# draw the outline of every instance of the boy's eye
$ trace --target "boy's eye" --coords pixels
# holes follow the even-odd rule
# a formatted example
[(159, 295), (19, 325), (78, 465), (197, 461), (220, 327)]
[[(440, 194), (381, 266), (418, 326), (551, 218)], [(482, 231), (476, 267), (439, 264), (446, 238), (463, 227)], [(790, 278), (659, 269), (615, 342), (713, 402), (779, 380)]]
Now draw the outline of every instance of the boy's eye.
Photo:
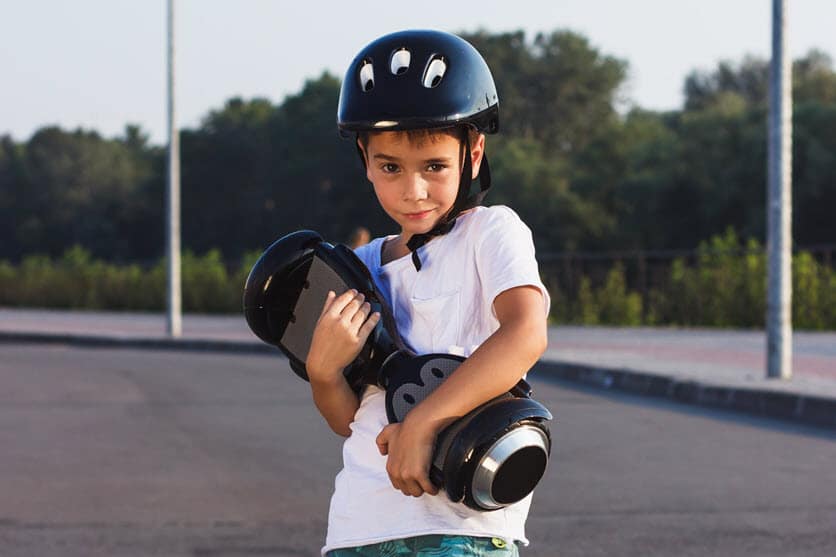
[(382, 170), (387, 173), (393, 173), (398, 171), (398, 167), (396, 164), (392, 163), (384, 163), (381, 167)]
[(428, 166), (428, 170), (432, 172), (438, 172), (442, 171), (445, 167), (445, 165), (440, 163), (433, 163), (429, 165)]

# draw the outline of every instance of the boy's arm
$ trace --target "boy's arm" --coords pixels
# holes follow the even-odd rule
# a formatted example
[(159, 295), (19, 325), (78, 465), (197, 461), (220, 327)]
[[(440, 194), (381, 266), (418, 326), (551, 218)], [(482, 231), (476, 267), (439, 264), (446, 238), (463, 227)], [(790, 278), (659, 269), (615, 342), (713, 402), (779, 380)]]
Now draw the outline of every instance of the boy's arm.
[(347, 438), (351, 434), (350, 425), (359, 406), (359, 399), (342, 375), (342, 369), (333, 375), (333, 379), (320, 380), (311, 378), (311, 389), (314, 402), (320, 413), (334, 432)]
[(409, 495), (420, 496), (423, 492), (436, 493), (436, 489), (429, 480), (428, 471), (436, 436), (445, 427), (477, 406), (511, 389), (537, 361), (547, 347), (547, 325), (543, 294), (535, 286), (520, 286), (502, 292), (494, 299), (494, 308), (501, 326), (428, 397), (412, 409), (401, 424), (391, 424), (384, 429), (378, 438), (380, 452), (388, 455), (387, 470), (394, 487)]
[(377, 312), (369, 315), (370, 306), (364, 299), (363, 295), (354, 290), (350, 290), (337, 297), (334, 292), (329, 292), (322, 311), (314, 331), (306, 365), (314, 401), (316, 406), (333, 431), (346, 437), (352, 434), (349, 426), (359, 405), (359, 400), (348, 384), (343, 374), (343, 369), (355, 359), (380, 318)]

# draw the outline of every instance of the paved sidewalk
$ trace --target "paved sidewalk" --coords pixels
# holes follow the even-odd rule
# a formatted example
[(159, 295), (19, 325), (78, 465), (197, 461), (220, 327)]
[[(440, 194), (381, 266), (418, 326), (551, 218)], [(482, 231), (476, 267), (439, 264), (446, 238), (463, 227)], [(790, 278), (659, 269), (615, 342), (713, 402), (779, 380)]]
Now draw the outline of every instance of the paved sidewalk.
[[(795, 332), (793, 340), (793, 378), (789, 380), (765, 379), (765, 334), (761, 331), (693, 329), (585, 327), (551, 327), (549, 348), (539, 364), (539, 370), (564, 379), (605, 388), (799, 421), (836, 427), (836, 333)], [(250, 332), (242, 316), (185, 315), (181, 340), (170, 340), (165, 336), (165, 316), (158, 314), (6, 309), (0, 308), (0, 342), (57, 342), (88, 345), (118, 345), (207, 350), (276, 351), (262, 343)]]

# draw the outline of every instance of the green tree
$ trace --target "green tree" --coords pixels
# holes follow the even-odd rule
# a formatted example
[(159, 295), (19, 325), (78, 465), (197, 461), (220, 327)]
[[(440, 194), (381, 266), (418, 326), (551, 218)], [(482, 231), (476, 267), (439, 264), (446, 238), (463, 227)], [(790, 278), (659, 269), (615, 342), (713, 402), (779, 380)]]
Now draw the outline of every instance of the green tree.
[(124, 235), (124, 225), (131, 221), (130, 201), (141, 193), (141, 187), (150, 179), (151, 167), (137, 160), (134, 152), (120, 141), (103, 139), (95, 132), (80, 130), (65, 132), (54, 126), (37, 131), (25, 147), (23, 159), (24, 175), (21, 179), (24, 185), (19, 207), (21, 214), (17, 237), (23, 253), (44, 250), (52, 254), (59, 254), (67, 245), (80, 244), (99, 254), (116, 257), (133, 247)]
[(833, 217), (833, 210), (836, 205), (836, 103), (807, 102), (796, 107), (794, 111), (793, 154), (793, 234), (795, 243), (802, 245), (831, 244), (836, 243), (836, 221)]
[(617, 188), (624, 157), (619, 153), (618, 118), (615, 106), (626, 72), (626, 63), (598, 51), (581, 35), (566, 30), (537, 34), (530, 43), (522, 31), (494, 35), (481, 31), (463, 35), (483, 54), (492, 69), (500, 98), (500, 137), (490, 137), (487, 149), (495, 171), (496, 192), (489, 195), (488, 203), (509, 203), (517, 209), (535, 232), (539, 247), (547, 249), (579, 249), (602, 246), (616, 235)]
[(4, 239), (0, 244), (0, 257), (18, 259), (23, 253), (23, 247), (20, 242), (19, 234), (26, 218), (22, 211), (25, 188), (22, 154), (22, 149), (12, 141), (10, 136), (5, 135), (0, 138), (0, 238)]
[(210, 112), (197, 130), (185, 130), (182, 134), (182, 182), (183, 242), (186, 247), (201, 252), (216, 247), (231, 256), (243, 249), (268, 241), (265, 223), (273, 208), (270, 204), (272, 186), (271, 161), (275, 154), (270, 133), (270, 122), (275, 118), (276, 108), (264, 98), (245, 101), (239, 98), (228, 100), (223, 109)]
[(539, 33), (530, 44), (522, 31), (494, 35), (486, 32), (462, 33), (483, 55), (491, 67), (498, 89), (501, 110), (500, 130), (511, 136), (535, 140), (544, 144), (546, 150), (552, 155), (580, 152), (600, 134), (600, 124), (616, 116), (614, 102), (626, 75), (627, 62), (603, 54), (593, 47), (585, 37), (574, 32), (560, 30), (549, 33)]

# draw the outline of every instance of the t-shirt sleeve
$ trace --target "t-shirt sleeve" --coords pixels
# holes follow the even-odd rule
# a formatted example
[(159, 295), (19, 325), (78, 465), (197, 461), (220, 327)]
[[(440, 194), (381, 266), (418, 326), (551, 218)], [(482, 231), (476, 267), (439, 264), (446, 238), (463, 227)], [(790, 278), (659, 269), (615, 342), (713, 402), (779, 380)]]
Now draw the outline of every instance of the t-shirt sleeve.
[(512, 209), (504, 206), (492, 206), (482, 213), (475, 239), (476, 264), (484, 293), (494, 313), (493, 302), (499, 294), (514, 287), (530, 285), (539, 289), (543, 295), (544, 303), (544, 312), (548, 315), (550, 304), (550, 297), (540, 277), (531, 230)]
[(372, 270), (374, 266), (374, 250), (378, 249), (379, 242), (375, 239), (370, 242), (355, 248), (353, 251), (369, 270)]

